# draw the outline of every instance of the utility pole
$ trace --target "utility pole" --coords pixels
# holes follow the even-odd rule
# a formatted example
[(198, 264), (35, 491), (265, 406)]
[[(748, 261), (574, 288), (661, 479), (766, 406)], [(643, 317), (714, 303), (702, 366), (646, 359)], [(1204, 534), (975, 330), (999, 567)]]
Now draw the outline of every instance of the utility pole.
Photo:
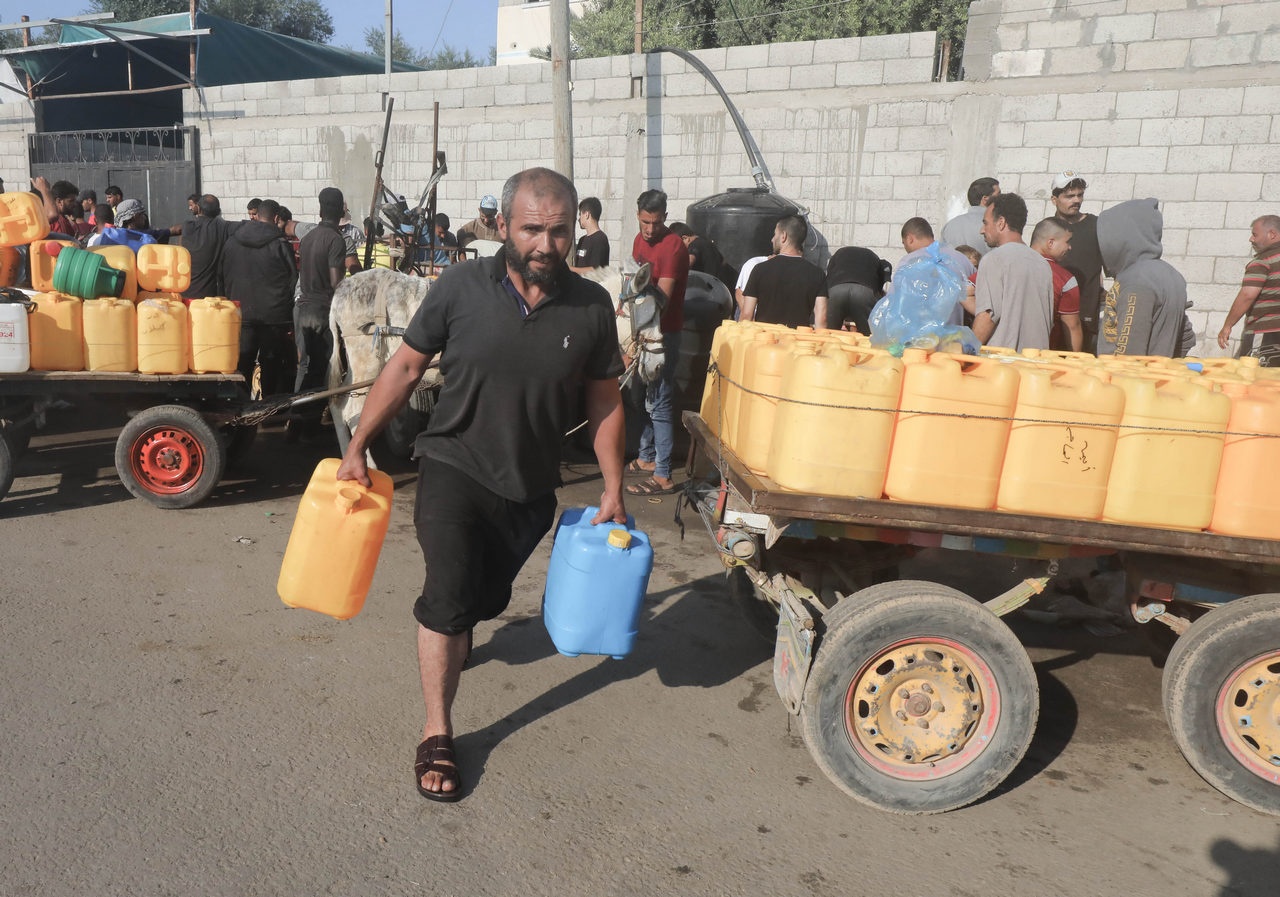
[(573, 181), (573, 163), (572, 118), (570, 74), (570, 55), (569, 0), (551, 0), (551, 52), (552, 74), (554, 169)]
[(644, 0), (635, 0), (634, 23), (634, 47), (633, 52), (640, 55), (643, 52), (642, 43), (643, 1)]
[(392, 73), (393, 12), (393, 0), (386, 0), (385, 6), (384, 29), (384, 44), (385, 74), (388, 78), (388, 92), (390, 87), (389, 77)]

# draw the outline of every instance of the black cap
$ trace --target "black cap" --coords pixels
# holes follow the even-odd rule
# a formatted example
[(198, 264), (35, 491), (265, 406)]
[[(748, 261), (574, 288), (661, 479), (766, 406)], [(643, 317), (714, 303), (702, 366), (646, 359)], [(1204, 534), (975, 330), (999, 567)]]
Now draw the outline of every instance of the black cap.
[(318, 199), (321, 205), (336, 205), (340, 207), (345, 204), (343, 193), (339, 188), (333, 187), (326, 187), (319, 192)]

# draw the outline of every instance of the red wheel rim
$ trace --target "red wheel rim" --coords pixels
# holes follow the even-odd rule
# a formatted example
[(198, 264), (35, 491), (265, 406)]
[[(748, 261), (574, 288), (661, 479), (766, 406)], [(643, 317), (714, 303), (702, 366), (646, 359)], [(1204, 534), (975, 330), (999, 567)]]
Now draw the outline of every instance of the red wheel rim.
[(855, 751), (873, 768), (890, 777), (909, 781), (927, 781), (951, 775), (973, 762), (988, 746), (1002, 716), (1000, 695), (993, 672), (980, 656), (967, 647), (947, 638), (929, 637), (898, 641), (875, 653), (854, 676), (847, 691), (844, 705), (846, 733)]
[(200, 443), (191, 433), (176, 427), (156, 427), (143, 432), (132, 443), (129, 462), (131, 475), (145, 490), (158, 495), (173, 495), (187, 491), (198, 481), (204, 468), (205, 459)]
[(1245, 662), (1227, 677), (1217, 697), (1215, 715), (1220, 737), (1230, 753), (1248, 771), (1273, 784), (1280, 784), (1280, 651), (1272, 651)]

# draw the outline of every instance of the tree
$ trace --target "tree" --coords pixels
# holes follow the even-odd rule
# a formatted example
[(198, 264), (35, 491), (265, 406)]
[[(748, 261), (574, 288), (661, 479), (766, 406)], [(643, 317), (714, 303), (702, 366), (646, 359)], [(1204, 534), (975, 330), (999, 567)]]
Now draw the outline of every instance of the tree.
[(441, 49), (433, 53), (424, 54), (417, 62), (419, 66), (431, 70), (457, 69), (464, 68), (482, 67), (484, 63), (473, 55), (469, 49), (459, 50), (446, 43)]
[[(646, 0), (643, 9), (643, 47), (666, 46), (690, 49), (936, 30), (942, 39), (962, 42), (967, 21), (968, 0), (691, 0)], [(570, 23), (582, 56), (630, 54), (634, 44), (634, 0), (590, 0), (582, 17)]]
[[(331, 39), (334, 29), (332, 19), (321, 0), (201, 0), (200, 10), (239, 23), (285, 35), (323, 43)], [(189, 12), (190, 0), (88, 0), (94, 12), (113, 12), (117, 22), (133, 21), (153, 16)]]
[[(407, 63), (416, 65), (423, 55), (419, 50), (410, 45), (398, 28), (393, 30), (391, 50), (392, 59), (397, 62)], [(382, 58), (385, 52), (385, 29), (377, 27), (365, 28), (364, 34), (365, 52)]]

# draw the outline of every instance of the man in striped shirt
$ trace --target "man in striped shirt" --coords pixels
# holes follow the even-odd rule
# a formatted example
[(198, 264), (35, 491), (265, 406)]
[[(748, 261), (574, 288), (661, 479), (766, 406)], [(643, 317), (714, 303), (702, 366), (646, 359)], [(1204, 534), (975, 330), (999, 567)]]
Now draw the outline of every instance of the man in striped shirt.
[(1280, 215), (1263, 215), (1252, 223), (1250, 243), (1256, 255), (1246, 266), (1241, 288), (1227, 314), (1226, 320), (1218, 335), (1219, 348), (1226, 349), (1234, 326), (1243, 316), (1245, 323), (1238, 355), (1250, 355), (1258, 358), (1261, 366), (1280, 366)]

